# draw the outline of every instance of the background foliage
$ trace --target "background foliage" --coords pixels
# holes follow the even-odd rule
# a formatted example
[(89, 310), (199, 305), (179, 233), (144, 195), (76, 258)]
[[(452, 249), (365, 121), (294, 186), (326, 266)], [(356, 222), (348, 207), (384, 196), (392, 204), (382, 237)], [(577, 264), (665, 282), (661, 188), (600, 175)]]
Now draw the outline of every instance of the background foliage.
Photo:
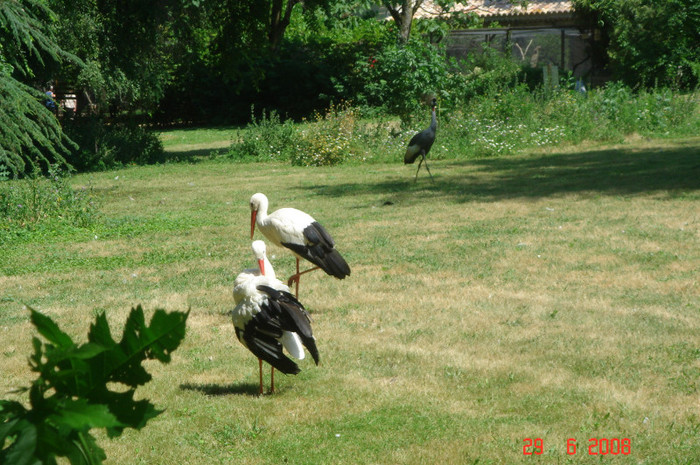
[[(399, 117), (405, 129), (422, 117), (426, 95), (436, 95), (446, 117), (488, 97), (499, 100), (504, 92), (516, 91), (524, 81), (537, 93), (533, 75), (490, 49), (461, 61), (448, 59), (441, 41), (451, 28), (481, 26), (475, 15), (457, 15), (446, 21), (415, 20), (410, 37), (395, 22), (379, 19), (376, 6), (367, 0), (261, 1), (216, 0), (140, 1), (0, 0), (0, 97), (2, 101), (0, 163), (13, 177), (33, 172), (38, 164), (45, 173), (51, 163), (66, 163), (80, 170), (102, 169), (133, 163), (151, 163), (165, 160), (161, 146), (148, 130), (148, 125), (245, 124), (275, 114), (280, 120), (309, 118), (343, 102), (357, 108), (359, 117)], [(609, 69), (634, 91), (658, 87), (690, 91), (698, 84), (700, 53), (696, 38), (700, 25), (700, 6), (693, 0), (665, 0), (661, 3), (644, 0), (576, 0), (577, 7), (592, 14), (602, 26), (609, 45)], [(77, 96), (79, 113), (59, 111), (58, 116), (45, 109), (43, 91), (52, 84)]]
[(614, 75), (632, 87), (670, 86), (676, 88), (691, 89), (697, 86), (700, 81), (700, 47), (698, 39), (700, 28), (700, 3), (694, 0), (575, 0), (574, 4), (583, 11), (587, 11), (595, 13), (609, 40), (608, 49), (610, 68)]
[(45, 167), (53, 162), (64, 162), (64, 156), (72, 145), (62, 132), (58, 120), (43, 106), (45, 95), (30, 85), (49, 66), (66, 58), (76, 58), (65, 52), (57, 45), (52, 26), (57, 19), (42, 0), (0, 0), (0, 165), (16, 176), (28, 171), (34, 171), (42, 161)]

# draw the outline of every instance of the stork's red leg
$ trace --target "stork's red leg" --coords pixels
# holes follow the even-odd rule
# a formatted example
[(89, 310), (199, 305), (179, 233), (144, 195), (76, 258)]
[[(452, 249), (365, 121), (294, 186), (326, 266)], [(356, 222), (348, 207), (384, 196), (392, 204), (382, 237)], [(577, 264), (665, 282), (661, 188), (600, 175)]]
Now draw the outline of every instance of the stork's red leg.
[(274, 367), (271, 367), (271, 386), (270, 393), (273, 394), (274, 392)]
[(292, 275), (287, 281), (287, 285), (290, 286), (294, 283), (296, 283), (296, 288), (295, 286), (296, 291), (295, 295), (298, 299), (298, 292), (300, 276), (303, 274), (319, 269), (320, 267), (317, 266), (307, 270), (299, 272), (299, 260), (297, 257), (296, 262), (296, 274)]
[(299, 259), (297, 256), (296, 261), (296, 271), (297, 277), (295, 291), (295, 297), (298, 298), (299, 280), (300, 280), (299, 276)]
[(262, 364), (262, 359), (259, 359), (259, 395), (262, 395), (263, 393), (263, 383)]

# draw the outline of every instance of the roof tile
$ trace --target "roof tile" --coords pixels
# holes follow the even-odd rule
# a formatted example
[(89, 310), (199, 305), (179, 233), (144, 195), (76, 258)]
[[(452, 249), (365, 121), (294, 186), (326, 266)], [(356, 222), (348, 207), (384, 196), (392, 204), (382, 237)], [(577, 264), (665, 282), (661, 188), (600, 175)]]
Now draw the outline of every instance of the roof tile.
[[(511, 1), (499, 0), (467, 0), (454, 5), (452, 12), (473, 12), (482, 17), (495, 16), (527, 15), (536, 14), (563, 13), (569, 13), (573, 11), (572, 1), (568, 0), (553, 0), (529, 1), (526, 7), (514, 6)], [(450, 12), (445, 12), (434, 0), (425, 0), (419, 8), (413, 18), (433, 18), (441, 16), (449, 16)]]

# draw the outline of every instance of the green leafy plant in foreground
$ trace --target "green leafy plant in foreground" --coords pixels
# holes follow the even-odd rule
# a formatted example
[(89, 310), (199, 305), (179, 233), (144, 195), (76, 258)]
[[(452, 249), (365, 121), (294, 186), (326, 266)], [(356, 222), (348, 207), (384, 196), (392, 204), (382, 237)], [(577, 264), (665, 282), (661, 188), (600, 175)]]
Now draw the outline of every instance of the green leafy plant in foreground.
[[(142, 307), (133, 307), (127, 319), (121, 341), (113, 341), (105, 313), (100, 314), (90, 328), (87, 343), (78, 345), (48, 317), (30, 308), (31, 321), (47, 342), (33, 337), (34, 353), (28, 358), (31, 369), (39, 374), (29, 389), (30, 410), (17, 401), (0, 400), (0, 463), (17, 465), (32, 464), (57, 464), (56, 457), (65, 457), (73, 464), (100, 464), (107, 457), (89, 432), (93, 428), (105, 428), (109, 437), (119, 436), (126, 427), (141, 429), (149, 420), (162, 413), (146, 399), (137, 401), (133, 399), (136, 388), (151, 380), (151, 376), (140, 364), (147, 359), (155, 359), (163, 363), (169, 363), (172, 353), (184, 339), (188, 312), (167, 312), (157, 309), (147, 327)], [(120, 391), (111, 390), (117, 385)]]

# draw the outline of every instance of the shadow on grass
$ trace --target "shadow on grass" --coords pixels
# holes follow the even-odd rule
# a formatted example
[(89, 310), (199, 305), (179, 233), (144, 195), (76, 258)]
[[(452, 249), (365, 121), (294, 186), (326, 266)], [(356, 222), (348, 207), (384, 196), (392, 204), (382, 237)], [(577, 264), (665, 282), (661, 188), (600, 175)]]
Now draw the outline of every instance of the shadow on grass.
[(209, 396), (243, 395), (258, 396), (259, 385), (252, 383), (245, 383), (221, 385), (217, 384), (201, 384), (185, 383), (180, 385), (180, 389), (199, 392)]
[(196, 163), (201, 161), (210, 159), (216, 156), (220, 153), (225, 152), (225, 148), (208, 148), (204, 149), (197, 149), (178, 151), (170, 151), (166, 150), (164, 154), (164, 161), (171, 162), (179, 162)]
[(560, 153), (530, 156), (490, 158), (460, 161), (446, 161), (431, 163), (435, 182), (431, 183), (426, 172), (422, 169), (416, 184), (414, 182), (415, 168), (406, 171), (405, 178), (353, 184), (349, 183), (312, 187), (318, 195), (341, 196), (364, 193), (372, 193), (387, 196), (381, 199), (385, 202), (400, 201), (407, 191), (413, 193), (413, 186), (425, 191), (455, 196), (458, 201), (469, 201), (477, 199), (483, 201), (525, 197), (538, 198), (565, 194), (593, 192), (604, 195), (631, 195), (643, 193), (668, 192), (672, 196), (690, 190), (700, 190), (700, 139), (695, 138), (672, 145), (643, 148), (620, 148), (572, 153)]

